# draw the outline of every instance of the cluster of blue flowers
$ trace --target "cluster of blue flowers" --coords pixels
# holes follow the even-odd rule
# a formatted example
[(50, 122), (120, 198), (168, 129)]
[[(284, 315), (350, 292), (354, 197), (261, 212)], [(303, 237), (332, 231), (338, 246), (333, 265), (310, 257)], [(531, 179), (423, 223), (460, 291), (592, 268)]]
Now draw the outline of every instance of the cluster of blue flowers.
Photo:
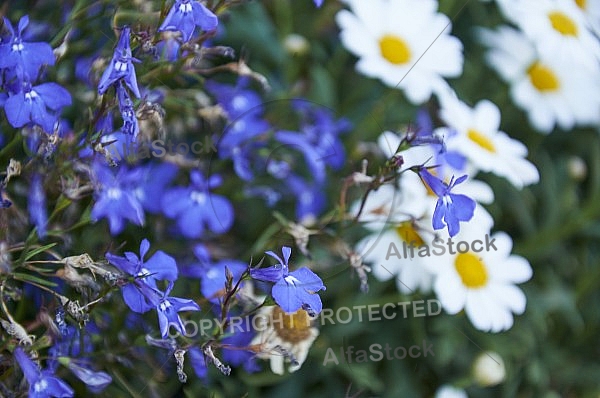
[[(268, 206), (273, 206), (290, 193), (296, 201), (296, 219), (303, 223), (314, 221), (323, 211), (325, 203), (326, 169), (338, 170), (343, 166), (345, 159), (345, 152), (339, 136), (352, 128), (351, 122), (344, 118), (336, 120), (330, 110), (301, 99), (290, 100), (292, 107), (300, 117), (300, 125), (298, 131), (281, 130), (267, 121), (265, 114), (268, 110), (258, 93), (248, 87), (250, 80), (242, 77), (235, 86), (209, 81), (206, 85), (208, 89), (215, 97), (227, 116), (228, 124), (220, 136), (214, 136), (217, 143), (219, 158), (232, 160), (235, 173), (247, 183), (245, 191), (248, 196), (256, 196), (264, 198)], [(302, 175), (295, 170), (302, 169), (309, 169), (309, 174)]]
[(20, 19), (16, 31), (8, 19), (4, 18), (4, 26), (8, 31), (8, 35), (3, 37), (0, 46), (0, 87), (4, 93), (0, 93), (0, 106), (4, 107), (7, 119), (13, 127), (18, 128), (28, 125), (38, 125), (47, 133), (52, 134), (55, 130), (61, 109), (71, 104), (71, 97), (68, 91), (56, 83), (50, 82), (33, 85), (44, 77), (43, 67), (47, 65), (55, 65), (55, 59), (52, 49), (49, 44), (42, 42), (28, 42), (24, 32), (29, 23), (29, 18), (26, 14)]

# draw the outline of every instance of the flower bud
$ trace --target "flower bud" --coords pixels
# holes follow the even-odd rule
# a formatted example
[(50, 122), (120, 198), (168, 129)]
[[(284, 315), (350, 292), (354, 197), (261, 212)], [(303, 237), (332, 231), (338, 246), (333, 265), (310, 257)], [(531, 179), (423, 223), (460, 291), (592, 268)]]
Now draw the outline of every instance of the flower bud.
[(481, 354), (475, 361), (473, 367), (473, 375), (477, 383), (484, 387), (494, 386), (504, 381), (506, 374), (504, 363), (500, 355), (495, 352), (488, 351)]

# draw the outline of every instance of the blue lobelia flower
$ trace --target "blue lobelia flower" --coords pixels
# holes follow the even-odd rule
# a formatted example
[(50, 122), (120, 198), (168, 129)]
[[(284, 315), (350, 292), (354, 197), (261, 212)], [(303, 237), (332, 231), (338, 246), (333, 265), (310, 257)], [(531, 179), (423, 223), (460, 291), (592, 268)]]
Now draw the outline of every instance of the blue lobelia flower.
[(476, 205), (474, 200), (464, 195), (451, 193), (451, 190), (457, 185), (463, 182), (467, 179), (467, 175), (464, 175), (455, 180), (452, 178), (449, 184), (447, 184), (438, 178), (432, 175), (426, 168), (422, 167), (419, 172), (419, 174), (426, 184), (438, 197), (432, 220), (433, 228), (436, 230), (443, 229), (446, 225), (451, 237), (455, 236), (460, 230), (460, 221), (468, 221), (473, 217), (474, 211)]
[(26, 378), (29, 384), (29, 397), (34, 398), (61, 397), (74, 397), (74, 390), (65, 382), (48, 371), (41, 371), (39, 368), (20, 347), (16, 347), (14, 351), (14, 355)]
[(20, 18), (16, 32), (8, 19), (4, 18), (4, 25), (10, 33), (11, 37), (4, 43), (0, 44), (0, 68), (9, 69), (14, 70), (18, 66), (31, 79), (35, 80), (42, 65), (55, 65), (55, 57), (51, 47), (48, 43), (40, 42), (23, 42), (22, 37), (23, 31), (29, 23), (29, 17), (26, 15)]
[(123, 125), (121, 129), (122, 133), (127, 135), (135, 141), (139, 132), (139, 127), (133, 103), (121, 80), (116, 86), (116, 90), (120, 113), (123, 120)]
[(69, 359), (66, 365), (76, 377), (82, 381), (91, 392), (97, 394), (103, 391), (108, 385), (112, 383), (112, 377), (108, 373), (101, 371), (93, 371), (91, 365), (87, 364), (84, 366)]
[(325, 0), (314, 0), (314, 2), (317, 7), (321, 7), (324, 1)]
[(94, 173), (93, 178), (95, 182), (96, 200), (90, 216), (93, 222), (103, 218), (107, 218), (109, 223), (110, 231), (113, 235), (120, 233), (124, 227), (124, 220), (128, 220), (137, 225), (143, 225), (144, 221), (144, 212), (142, 206), (136, 197), (134, 191), (141, 175), (141, 169), (130, 171), (123, 165), (119, 170), (116, 175), (106, 166), (99, 163), (94, 163), (93, 168)]
[(54, 126), (58, 119), (57, 115), (61, 108), (71, 104), (71, 97), (68, 91), (56, 83), (45, 83), (32, 87), (29, 82), (24, 82), (19, 92), (9, 96), (4, 105), (6, 115), (9, 122), (14, 128), (19, 128), (29, 123), (34, 123), (40, 125), (46, 132), (51, 133), (54, 131)]
[(290, 273), (288, 264), (291, 253), (291, 247), (282, 246), (283, 260), (271, 250), (265, 253), (279, 261), (279, 264), (269, 267), (261, 269), (251, 269), (250, 274), (252, 278), (262, 281), (274, 283), (271, 294), (276, 303), (287, 313), (293, 313), (300, 309), (304, 309), (312, 315), (320, 313), (322, 309), (322, 303), (320, 297), (316, 292), (326, 289), (322, 281), (316, 274), (306, 267), (302, 267)]
[(178, 167), (172, 163), (167, 162), (158, 164), (150, 163), (142, 168), (142, 174), (133, 193), (145, 210), (150, 213), (156, 214), (161, 211), (161, 199), (167, 187), (175, 177), (178, 171)]
[(40, 173), (35, 173), (33, 176), (30, 187), (28, 198), (28, 210), (31, 220), (35, 225), (37, 229), (37, 234), (40, 239), (45, 237), (48, 218), (46, 206), (46, 196), (43, 187), (42, 179)]
[(177, 331), (182, 335), (186, 335), (185, 327), (178, 313), (182, 311), (199, 311), (200, 308), (193, 300), (173, 297), (168, 296), (173, 288), (173, 282), (169, 282), (168, 286), (156, 308), (158, 316), (159, 326), (161, 333), (163, 339), (168, 337), (169, 329), (170, 326), (174, 326)]
[(133, 66), (133, 62), (142, 62), (132, 56), (130, 45), (130, 28), (126, 26), (123, 28), (113, 55), (111, 62), (104, 72), (98, 84), (98, 93), (101, 95), (105, 93), (109, 87), (122, 78), (125, 83), (132, 91), (137, 98), (141, 97), (137, 82), (135, 71)]
[(291, 174), (285, 181), (289, 189), (294, 195), (297, 201), (296, 204), (296, 218), (301, 223), (305, 225), (309, 225), (314, 222), (324, 209), (326, 202), (326, 197), (322, 185), (308, 182), (301, 177), (294, 174)]
[(188, 238), (197, 238), (203, 235), (206, 227), (216, 234), (223, 233), (230, 229), (233, 223), (234, 216), (233, 207), (229, 201), (223, 196), (211, 193), (209, 189), (221, 185), (221, 177), (216, 175), (210, 176), (207, 181), (198, 170), (193, 170), (190, 175), (191, 183), (190, 187), (177, 187), (169, 190), (162, 196), (162, 210), (167, 217), (177, 219), (177, 225), (181, 233)]
[(105, 254), (108, 261), (125, 273), (135, 278), (133, 282), (122, 287), (123, 299), (132, 311), (142, 313), (156, 307), (160, 302), (160, 292), (157, 291), (156, 280), (166, 280), (172, 282), (176, 280), (178, 276), (178, 271), (176, 263), (174, 259), (163, 251), (156, 251), (153, 256), (146, 261), (144, 260), (151, 244), (145, 238), (140, 245), (140, 256), (138, 257), (135, 253), (129, 252), (125, 252), (125, 257), (116, 256), (110, 253)]
[(216, 29), (218, 22), (217, 16), (204, 5), (194, 0), (175, 0), (175, 2), (161, 25), (158, 29), (159, 32), (164, 31), (180, 31), (184, 42), (189, 41), (193, 34), (195, 27), (198, 26), (204, 31), (210, 31)]
[(204, 297), (214, 304), (218, 304), (222, 297), (225, 286), (226, 278), (226, 266), (233, 276), (235, 284), (247, 268), (246, 264), (240, 261), (236, 260), (225, 259), (212, 262), (208, 251), (204, 245), (199, 244), (195, 246), (193, 251), (199, 262), (190, 265), (181, 272), (190, 277), (196, 277), (201, 279), (201, 292)]

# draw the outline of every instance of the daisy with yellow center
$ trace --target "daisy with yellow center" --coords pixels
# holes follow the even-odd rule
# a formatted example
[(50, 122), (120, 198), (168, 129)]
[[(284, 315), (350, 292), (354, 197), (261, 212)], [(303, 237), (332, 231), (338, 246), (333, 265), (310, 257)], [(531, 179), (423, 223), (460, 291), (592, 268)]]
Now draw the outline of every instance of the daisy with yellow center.
[[(557, 126), (565, 130), (569, 130), (578, 125), (596, 125), (600, 123), (600, 68), (590, 68), (581, 63), (581, 58), (563, 57), (551, 52), (543, 52), (522, 33), (504, 25), (495, 31), (484, 29), (479, 30), (481, 41), (490, 48), (486, 56), (487, 61), (510, 86), (510, 93), (515, 104), (525, 110), (533, 127), (543, 133), (549, 133)], [(597, 66), (599, 61), (594, 61)]]
[(486, 228), (479, 228), (476, 223), (470, 222), (452, 240), (471, 242), (478, 240), (487, 243), (481, 245), (481, 250), (477, 252), (472, 251), (449, 253), (439, 257), (428, 263), (428, 268), (436, 275), (433, 288), (445, 311), (454, 315), (463, 310), (473, 325), (480, 331), (499, 332), (510, 329), (513, 324), (513, 314), (523, 314), (526, 304), (526, 296), (515, 284), (526, 282), (532, 275), (532, 270), (526, 258), (511, 254), (512, 240), (506, 233), (500, 232), (490, 235)]
[(508, 179), (515, 187), (519, 188), (539, 181), (539, 174), (537, 168), (525, 158), (528, 149), (521, 142), (511, 138), (505, 133), (499, 130), (501, 118), (498, 106), (487, 100), (481, 100), (473, 109), (457, 99), (453, 101), (446, 101), (441, 110), (440, 115), (448, 127), (440, 130), (450, 129), (457, 133), (449, 137), (446, 143), (448, 150), (455, 150), (461, 153), (479, 170), (490, 172)]
[(257, 352), (257, 357), (270, 360), (271, 371), (282, 376), (285, 372), (285, 364), (290, 363), (288, 370), (293, 372), (299, 369), (306, 359), (310, 348), (319, 334), (318, 329), (312, 327), (313, 320), (306, 311), (302, 309), (290, 314), (284, 312), (278, 305), (261, 308), (256, 315), (253, 324), (257, 330), (257, 334), (249, 345)]
[(341, 29), (340, 38), (346, 48), (360, 58), (356, 66), (357, 70), (364, 75), (381, 79), (383, 83), (391, 87), (402, 89), (409, 101), (415, 104), (425, 103), (435, 91), (447, 86), (444, 78), (461, 76), (463, 63), (462, 44), (457, 38), (450, 35), (451, 25), (448, 17), (437, 12), (437, 2), (433, 0), (344, 0), (351, 10), (342, 10), (336, 15), (336, 20)]

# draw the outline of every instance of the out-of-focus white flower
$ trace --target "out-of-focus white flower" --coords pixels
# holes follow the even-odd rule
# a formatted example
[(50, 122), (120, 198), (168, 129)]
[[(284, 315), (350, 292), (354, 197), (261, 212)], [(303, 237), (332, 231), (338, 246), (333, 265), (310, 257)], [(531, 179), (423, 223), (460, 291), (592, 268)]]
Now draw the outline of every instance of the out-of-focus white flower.
[(486, 55), (486, 60), (510, 86), (510, 93), (514, 102), (528, 113), (529, 119), (534, 128), (544, 133), (550, 133), (556, 125), (565, 130), (569, 130), (576, 125), (594, 125), (600, 123), (600, 72), (583, 67), (570, 58), (562, 58), (553, 54), (538, 52), (530, 40), (517, 30), (504, 26), (494, 31), (479, 29), (481, 41), (491, 49)]
[(589, 28), (585, 15), (573, 0), (506, 0), (499, 2), (500, 7), (507, 18), (512, 22), (532, 40), (540, 53), (551, 54), (558, 59), (569, 59), (581, 66), (583, 65), (593, 71), (598, 71), (600, 67), (598, 63), (600, 59), (600, 42), (593, 34)]
[(505, 365), (500, 355), (495, 352), (487, 351), (489, 352), (484, 352), (479, 355), (474, 362), (473, 367), (473, 375), (477, 383), (484, 387), (494, 386), (504, 381), (506, 374)]
[(486, 99), (481, 101), (471, 108), (458, 99), (454, 101), (446, 101), (440, 113), (441, 118), (445, 121), (448, 127), (443, 129), (457, 132), (446, 141), (447, 149), (456, 151), (462, 154), (479, 170), (496, 174), (509, 180), (515, 187), (519, 188), (539, 181), (539, 173), (536, 167), (526, 159), (527, 149), (521, 142), (511, 138), (504, 132), (499, 130), (500, 124), (500, 111), (496, 105)]
[(457, 38), (450, 35), (451, 23), (447, 16), (436, 11), (438, 4), (435, 0), (344, 0), (349, 6), (351, 11), (343, 10), (337, 14), (336, 20), (341, 29), (340, 38), (345, 47), (360, 58), (356, 66), (357, 70), (364, 75), (381, 79), (383, 83), (391, 87), (402, 89), (410, 102), (420, 104), (428, 100), (432, 93), (447, 86), (444, 77), (458, 77), (462, 72), (463, 61), (462, 44)]
[(464, 390), (459, 388), (448, 385), (445, 385), (441, 387), (436, 391), (435, 398), (468, 398), (468, 396)]

